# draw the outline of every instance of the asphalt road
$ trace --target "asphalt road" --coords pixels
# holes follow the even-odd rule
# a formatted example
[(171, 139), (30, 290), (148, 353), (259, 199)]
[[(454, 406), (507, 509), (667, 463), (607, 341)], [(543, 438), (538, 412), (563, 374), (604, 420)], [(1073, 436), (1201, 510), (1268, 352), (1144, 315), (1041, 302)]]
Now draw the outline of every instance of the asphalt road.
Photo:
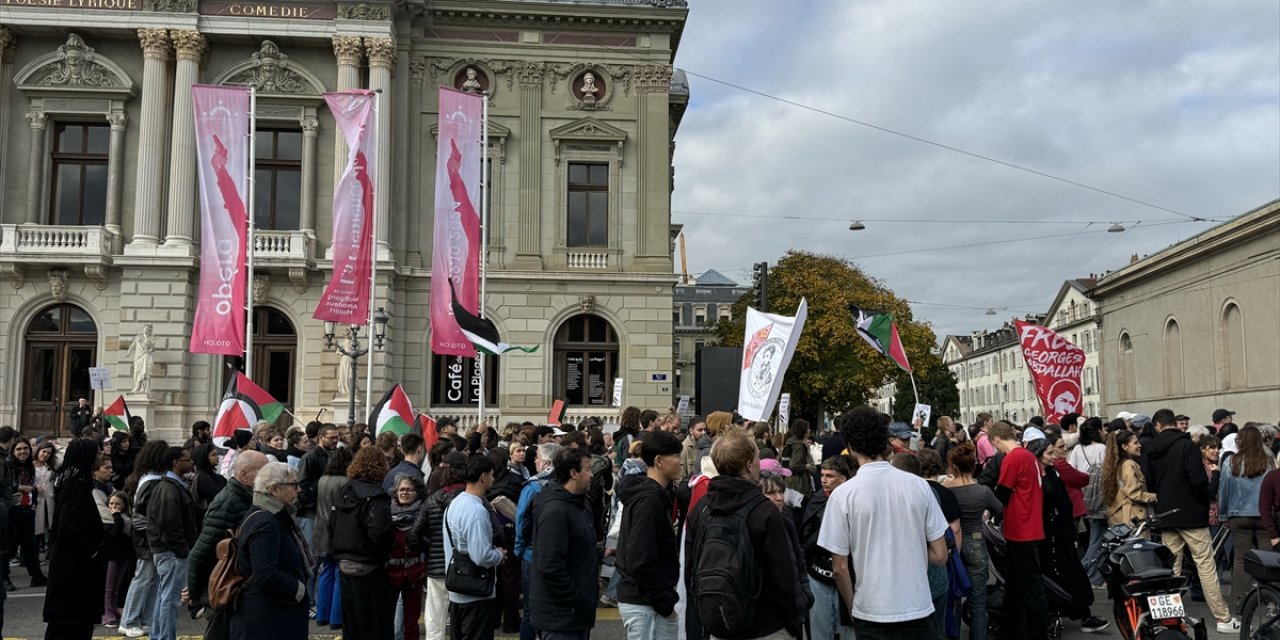
[[(43, 638), (44, 632), (42, 613), (44, 602), (44, 588), (25, 588), (9, 595), (5, 608), (4, 639), (9, 640), (36, 639)], [(603, 640), (625, 640), (625, 635), (616, 609), (600, 608), (597, 614), (597, 624), (591, 637)], [(178, 625), (179, 640), (194, 640), (202, 637), (205, 621), (182, 616)], [(1066, 621), (1065, 639), (1072, 640), (1094, 638), (1119, 637), (1113, 626), (1099, 633), (1087, 634), (1081, 632), (1077, 623)], [(310, 640), (334, 640), (341, 637), (339, 632), (313, 626)], [(1099, 600), (1093, 608), (1093, 613), (1109, 619), (1110, 605), (1104, 594), (1098, 593)], [(1189, 615), (1208, 618), (1209, 613), (1204, 604), (1191, 602), (1188, 598)], [(117, 629), (98, 627), (94, 629), (96, 638), (124, 638)], [(1218, 634), (1210, 622), (1208, 637), (1213, 640), (1239, 637), (1236, 635)], [(27, 582), (24, 570), (14, 567), (15, 584), (22, 586)], [(517, 637), (499, 635), (498, 638), (512, 638)], [(961, 636), (967, 637), (967, 629)]]

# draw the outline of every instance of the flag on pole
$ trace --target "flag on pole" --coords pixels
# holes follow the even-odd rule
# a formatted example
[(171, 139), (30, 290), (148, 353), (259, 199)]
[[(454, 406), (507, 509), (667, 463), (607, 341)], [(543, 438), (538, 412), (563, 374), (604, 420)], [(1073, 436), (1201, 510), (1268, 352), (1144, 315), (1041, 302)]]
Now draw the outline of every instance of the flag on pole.
[(374, 192), (379, 185), (377, 171), (377, 115), (375, 111), (376, 98), (374, 92), (365, 90), (352, 90), (323, 95), (348, 148), (346, 164), (335, 188), (332, 211), (332, 252), (334, 264), (332, 274), (313, 315), (315, 319), (355, 325), (368, 324), (369, 291), (374, 247), (373, 226)]
[[(442, 87), (438, 92), (439, 108), (435, 185), (432, 267), (429, 311), (431, 352), (435, 354), (474, 357), (476, 351), (459, 329), (460, 318), (455, 318), (451, 312), (459, 302), (474, 315), (479, 313), (481, 220), (479, 215), (480, 189), (483, 150), (481, 146), (484, 104), (485, 97)], [(446, 298), (445, 283), (455, 286), (457, 291)]]
[(517, 350), (527, 353), (537, 352), (538, 346), (527, 347), (512, 345), (501, 342), (499, 333), (494, 323), (486, 318), (482, 318), (470, 312), (458, 302), (455, 290), (450, 281), (450, 291), (452, 299), (452, 311), (457, 324), (462, 333), (474, 346), (476, 350), (484, 354), (499, 355), (510, 351)]
[(1083, 397), (1081, 391), (1081, 378), (1086, 356), (1083, 350), (1049, 328), (1015, 319), (1023, 356), (1033, 380), (1047, 422), (1056, 423), (1066, 414), (1081, 411), (1083, 407)]
[(431, 417), (425, 414), (419, 413), (417, 417), (417, 422), (420, 435), (424, 438), (426, 449), (428, 452), (435, 446), (439, 439), (438, 433), (436, 427), (436, 421)]
[(273, 424), (284, 411), (284, 406), (273, 398), (270, 394), (238, 370), (229, 383), (218, 411), (213, 432), (213, 440), (215, 445), (223, 447), (228, 439), (232, 438), (237, 430), (251, 430), (260, 419)]
[(373, 409), (369, 417), (369, 422), (375, 425), (374, 433), (375, 437), (385, 431), (389, 431), (399, 436), (411, 432), (414, 426), (420, 424), (409, 400), (403, 389), (401, 384), (396, 384)]
[(851, 303), (848, 308), (854, 319), (858, 333), (874, 350), (881, 354), (890, 357), (903, 371), (912, 372), (911, 367), (904, 349), (895, 323), (892, 315), (881, 311), (863, 310)]
[(122, 394), (109, 406), (104, 411), (103, 416), (106, 423), (112, 431), (116, 431), (127, 432), (131, 418), (132, 417), (128, 409), (127, 404)]
[(784, 377), (801, 335), (807, 318), (807, 300), (802, 298), (794, 317), (759, 312), (753, 308), (748, 307), (746, 317), (743, 356), (737, 411), (746, 419), (755, 421), (767, 419), (772, 412), (780, 394)]

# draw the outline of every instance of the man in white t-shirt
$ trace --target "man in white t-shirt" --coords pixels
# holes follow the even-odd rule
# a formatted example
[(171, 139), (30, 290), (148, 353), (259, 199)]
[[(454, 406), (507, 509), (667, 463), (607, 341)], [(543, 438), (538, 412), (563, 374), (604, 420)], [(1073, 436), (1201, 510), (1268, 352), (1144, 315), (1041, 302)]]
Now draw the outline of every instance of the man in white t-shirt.
[[(892, 467), (882, 458), (889, 445), (889, 417), (865, 406), (848, 411), (836, 420), (850, 452), (860, 465), (854, 477), (837, 488), (830, 496), (817, 543), (833, 554), (833, 570), (838, 590), (846, 604), (850, 603), (856, 636), (861, 640), (882, 638), (929, 639), (940, 637), (931, 620), (933, 609), (927, 573), (927, 564), (945, 565), (948, 551), (943, 537), (948, 525), (934, 495), (925, 480)], [(851, 556), (857, 582), (856, 591), (845, 559)]]

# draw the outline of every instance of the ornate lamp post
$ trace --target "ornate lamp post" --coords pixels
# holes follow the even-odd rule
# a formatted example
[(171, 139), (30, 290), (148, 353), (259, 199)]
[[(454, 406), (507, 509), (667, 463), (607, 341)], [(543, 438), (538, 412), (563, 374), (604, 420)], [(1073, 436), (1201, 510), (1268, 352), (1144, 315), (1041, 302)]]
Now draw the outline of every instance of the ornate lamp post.
[[(344, 356), (352, 359), (350, 375), (348, 418), (347, 423), (348, 427), (353, 429), (356, 422), (356, 415), (355, 411), (357, 382), (358, 359), (371, 351), (369, 346), (361, 346), (359, 339), (360, 325), (349, 325), (347, 330), (350, 341), (349, 346), (335, 341), (335, 323), (331, 321), (324, 321), (324, 338), (326, 348), (332, 349)], [(372, 348), (383, 349), (389, 316), (382, 307), (377, 307), (373, 317), (373, 341)]]

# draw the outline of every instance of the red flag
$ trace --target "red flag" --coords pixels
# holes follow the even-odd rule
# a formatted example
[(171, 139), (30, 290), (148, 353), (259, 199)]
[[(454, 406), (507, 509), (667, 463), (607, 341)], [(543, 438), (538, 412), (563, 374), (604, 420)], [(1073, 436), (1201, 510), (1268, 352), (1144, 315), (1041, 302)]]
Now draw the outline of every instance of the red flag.
[(1031, 375), (1044, 411), (1046, 423), (1057, 423), (1065, 413), (1080, 412), (1083, 403), (1081, 388), (1081, 376), (1085, 358), (1084, 351), (1047, 327), (1015, 320), (1025, 362)]
[(430, 304), (431, 351), (436, 354), (476, 357), (475, 347), (460, 328), (453, 314), (450, 284), (454, 286), (457, 301), (463, 309), (479, 316), (479, 267), (480, 249), (479, 188), (481, 168), (481, 137), (483, 97), (442, 87), (439, 91), (439, 124), (435, 179), (434, 231)]
[(373, 197), (377, 182), (377, 115), (374, 108), (376, 98), (373, 92), (361, 90), (326, 94), (324, 97), (349, 148), (347, 164), (335, 190), (332, 211), (333, 249), (334, 263), (331, 277), (313, 315), (316, 319), (364, 326), (368, 321), (370, 275), (374, 246)]
[(424, 439), (428, 453), (435, 446), (439, 439), (439, 436), (437, 432), (435, 420), (428, 415), (420, 413), (417, 417), (417, 425), (421, 435)]

